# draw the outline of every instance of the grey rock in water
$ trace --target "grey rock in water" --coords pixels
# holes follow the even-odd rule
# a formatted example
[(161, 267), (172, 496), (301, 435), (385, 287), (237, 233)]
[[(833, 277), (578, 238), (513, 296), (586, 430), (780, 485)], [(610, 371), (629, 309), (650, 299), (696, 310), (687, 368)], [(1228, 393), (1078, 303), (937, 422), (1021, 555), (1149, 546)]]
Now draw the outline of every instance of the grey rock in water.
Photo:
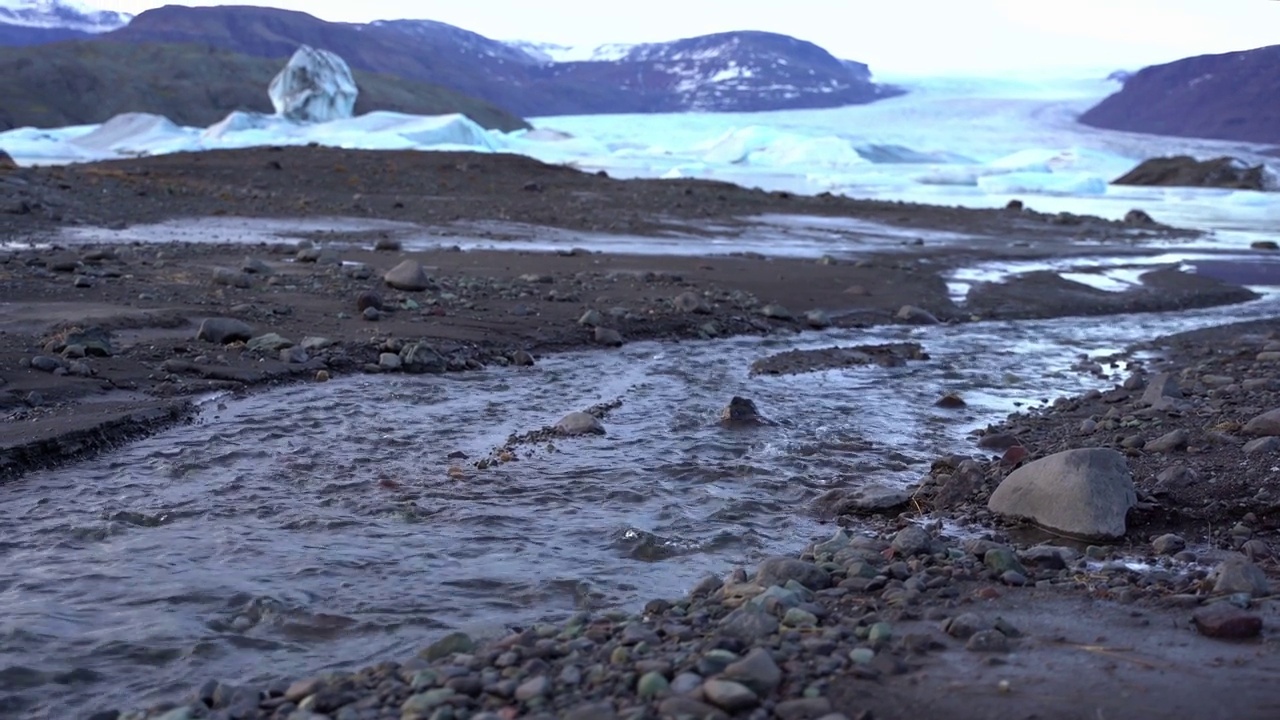
[(1064, 451), (1032, 462), (1011, 473), (991, 495), (988, 504), (990, 510), (1004, 516), (1031, 520), (1049, 530), (1084, 539), (1115, 539), (1125, 536), (1127, 511), (1137, 503), (1130, 471), (1124, 456), (1114, 450), (1103, 448), (1086, 448)]
[(616, 330), (600, 326), (596, 326), (594, 330), (593, 338), (595, 343), (601, 345), (608, 347), (620, 347), (624, 344), (624, 340), (621, 334)]
[(407, 259), (386, 272), (383, 278), (385, 284), (394, 289), (412, 292), (424, 291), (430, 288), (432, 283), (430, 278), (421, 264), (415, 260)]
[(722, 411), (720, 417), (720, 424), (731, 427), (757, 425), (775, 425), (775, 423), (762, 415), (752, 399), (733, 395), (728, 405)]
[(399, 353), (403, 371), (413, 374), (421, 374), (425, 373), (438, 374), (444, 373), (448, 368), (448, 363), (447, 359), (426, 342), (413, 342), (404, 346)]
[(559, 435), (574, 436), (593, 434), (602, 435), (606, 434), (606, 429), (599, 419), (587, 412), (571, 412), (566, 415), (553, 426), (555, 430)]
[(918, 324), (939, 324), (938, 318), (928, 311), (913, 305), (904, 305), (895, 315), (896, 319), (909, 323)]
[(225, 345), (237, 341), (246, 342), (251, 339), (253, 330), (249, 324), (234, 318), (215, 317), (205, 319), (200, 325), (196, 335), (196, 339)]

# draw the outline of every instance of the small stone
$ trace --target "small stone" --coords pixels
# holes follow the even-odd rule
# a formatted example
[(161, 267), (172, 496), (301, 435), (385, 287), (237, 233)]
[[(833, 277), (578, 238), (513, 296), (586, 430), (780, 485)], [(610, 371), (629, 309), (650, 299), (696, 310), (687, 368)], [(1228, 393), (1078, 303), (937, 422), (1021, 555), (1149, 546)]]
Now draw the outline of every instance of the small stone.
[(566, 436), (574, 436), (590, 434), (605, 435), (606, 429), (597, 417), (585, 412), (571, 412), (566, 415), (554, 425), (555, 433)]
[(810, 590), (821, 590), (830, 586), (830, 575), (813, 563), (783, 556), (769, 557), (761, 562), (756, 573), (756, 582), (763, 587), (774, 585), (786, 585), (788, 581), (794, 580)]
[(457, 654), (465, 654), (472, 653), (476, 646), (474, 641), (466, 632), (452, 632), (442, 637), (429, 645), (419, 653), (419, 657), (431, 662)]
[(1257, 636), (1262, 632), (1263, 621), (1260, 616), (1250, 613), (1224, 602), (1218, 602), (1193, 614), (1193, 622), (1198, 631), (1208, 637), (1234, 640), (1249, 639)]
[(374, 322), (380, 320), (382, 313), (379, 309), (373, 307), (369, 307), (364, 309), (361, 313), (362, 318), (366, 321)]
[(42, 355), (37, 355), (30, 359), (30, 366), (34, 369), (51, 373), (58, 369), (63, 367), (62, 361), (54, 357)]
[(597, 310), (591, 309), (584, 312), (577, 322), (580, 325), (588, 327), (598, 327), (604, 324), (604, 320), (603, 315)]
[(727, 666), (723, 674), (725, 679), (741, 683), (760, 695), (768, 695), (778, 686), (782, 677), (782, 672), (769, 652), (762, 648), (754, 648), (744, 658)]
[(437, 688), (413, 695), (406, 699), (400, 707), (404, 718), (427, 718), (434, 709), (452, 700), (456, 694), (451, 688)]
[(594, 330), (593, 339), (596, 344), (602, 345), (608, 347), (620, 347), (624, 344), (624, 340), (621, 334), (616, 330), (609, 328), (598, 326)]
[(832, 703), (825, 697), (805, 697), (786, 700), (778, 703), (774, 710), (774, 716), (780, 720), (818, 720), (827, 716), (832, 713)]
[(1154, 452), (1167, 453), (1186, 448), (1189, 438), (1189, 433), (1184, 429), (1179, 428), (1163, 435), (1158, 438), (1146, 443), (1143, 448), (1145, 452)]
[(282, 349), (292, 347), (294, 343), (276, 333), (268, 333), (251, 338), (246, 345), (246, 349), (252, 352), (277, 352)]
[(894, 317), (900, 321), (916, 324), (939, 324), (938, 318), (928, 311), (913, 305), (903, 305)]
[(1186, 548), (1186, 542), (1181, 536), (1170, 533), (1157, 537), (1152, 543), (1153, 551), (1158, 555), (1174, 555), (1180, 552)]
[(317, 371), (314, 378), (316, 382), (328, 382), (331, 378), (329, 371), (321, 369)]
[(385, 284), (394, 289), (411, 292), (425, 291), (431, 287), (432, 283), (424, 268), (418, 261), (407, 259), (397, 265), (386, 273), (383, 278)]
[(374, 243), (373, 249), (376, 251), (393, 252), (401, 250), (402, 244), (400, 240), (389, 237), (379, 237)]
[(1215, 569), (1216, 581), (1214, 587), (1214, 592), (1223, 594), (1242, 593), (1249, 593), (1256, 597), (1267, 596), (1270, 591), (1269, 582), (1265, 573), (1256, 565), (1242, 557), (1233, 557), (1224, 561)]
[(745, 604), (727, 615), (720, 621), (719, 625), (721, 633), (734, 638), (746, 644), (753, 644), (777, 631), (779, 627), (779, 622), (777, 618), (756, 604)]
[(212, 276), (212, 282), (216, 285), (228, 286), (237, 288), (246, 289), (252, 287), (252, 281), (250, 276), (241, 272), (227, 268), (218, 267), (214, 269)]
[(517, 700), (526, 702), (535, 698), (542, 697), (550, 694), (551, 688), (551, 682), (546, 676), (538, 676), (525, 681), (517, 687), (514, 695)]
[(321, 688), (323, 684), (321, 680), (317, 678), (309, 678), (293, 682), (286, 690), (284, 695), (285, 699), (291, 702), (297, 702), (308, 696), (315, 694)]
[(1246, 435), (1261, 436), (1280, 436), (1280, 409), (1274, 409), (1253, 418), (1244, 426), (1243, 431)]
[(300, 347), (295, 346), (284, 348), (279, 351), (279, 361), (289, 364), (303, 364), (309, 361), (309, 357), (305, 350)]
[(740, 683), (728, 680), (716, 679), (706, 680), (702, 687), (703, 695), (708, 702), (730, 713), (734, 713), (750, 709), (759, 704), (759, 698), (751, 689)]
[(381, 310), (384, 308), (382, 296), (377, 293), (372, 291), (364, 291), (357, 296), (356, 303), (357, 311), (362, 312), (370, 308)]
[[(728, 720), (729, 715), (717, 708), (689, 697), (681, 696), (673, 696), (662, 701), (657, 708), (661, 718), (695, 718), (699, 720)], [(584, 715), (579, 720), (602, 720), (605, 716)]]
[(760, 311), (760, 314), (765, 317), (771, 319), (790, 321), (795, 319), (794, 315), (786, 308), (779, 304), (773, 303), (763, 306)]
[(392, 371), (399, 370), (403, 364), (398, 353), (381, 353), (379, 356), (378, 366), (383, 370)]
[(812, 613), (797, 607), (791, 607), (785, 612), (782, 623), (789, 627), (813, 627), (817, 625), (818, 621), (817, 616)]
[(205, 319), (200, 325), (196, 335), (196, 339), (223, 345), (238, 341), (245, 342), (251, 339), (253, 330), (249, 324), (234, 318), (224, 318), (217, 317)]
[(818, 329), (824, 329), (829, 327), (833, 324), (830, 317), (824, 310), (815, 309), (806, 312), (804, 319), (806, 324), (811, 328)]
[(1014, 571), (1025, 575), (1026, 571), (1013, 551), (1009, 548), (1001, 546), (988, 549), (983, 556), (984, 565), (996, 573), (1002, 574), (1009, 571)]
[(1280, 452), (1280, 437), (1272, 436), (1265, 436), (1248, 441), (1241, 450), (1247, 455), (1255, 455), (1272, 454)]
[(95, 283), (94, 279), (85, 275), (76, 275), (73, 280), (73, 286), (77, 288), (86, 289), (94, 287)]
[(934, 403), (936, 407), (947, 409), (960, 409), (966, 407), (967, 403), (956, 393), (947, 393), (940, 398)]
[(855, 648), (849, 652), (849, 657), (851, 661), (858, 665), (867, 665), (875, 658), (875, 651), (869, 648)]
[(985, 652), (1000, 653), (1007, 652), (1009, 648), (1008, 637), (997, 630), (991, 629), (976, 632), (970, 637), (965, 646), (967, 650), (974, 652)]
[(250, 257), (246, 257), (242, 263), (240, 268), (242, 272), (250, 274), (271, 275), (272, 271), (269, 265), (262, 260)]
[(703, 298), (697, 293), (690, 291), (686, 291), (676, 296), (672, 301), (673, 307), (678, 311), (684, 313), (690, 313), (707, 314), (711, 312), (711, 308)]
[(637, 686), (637, 694), (643, 699), (650, 699), (665, 694), (669, 689), (669, 683), (665, 677), (659, 672), (647, 672), (638, 679)]
[(964, 613), (950, 619), (946, 624), (944, 629), (947, 634), (958, 639), (968, 639), (981, 630), (986, 629), (986, 625), (982, 621), (975, 613)]
[(932, 537), (928, 532), (918, 525), (909, 525), (897, 533), (890, 545), (899, 556), (907, 557), (927, 553), (932, 543)]

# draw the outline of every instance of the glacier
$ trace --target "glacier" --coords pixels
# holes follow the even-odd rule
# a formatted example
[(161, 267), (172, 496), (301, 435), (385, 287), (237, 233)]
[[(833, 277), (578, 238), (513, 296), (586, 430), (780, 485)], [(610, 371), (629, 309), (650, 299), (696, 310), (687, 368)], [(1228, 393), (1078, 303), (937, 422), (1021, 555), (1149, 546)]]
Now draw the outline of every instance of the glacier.
[(136, 113), (120, 116), (100, 125), (49, 129), (21, 128), (0, 133), (0, 146), (22, 164), (53, 164), (184, 151), (315, 143), (342, 148), (382, 150), (461, 150), (515, 153), (617, 177), (696, 177), (801, 194), (828, 192), (854, 197), (997, 208), (1016, 197), (1038, 211), (1085, 213), (1118, 219), (1137, 206), (1164, 222), (1225, 231), (1255, 231), (1280, 225), (1280, 204), (1264, 193), (1221, 189), (1125, 187), (1108, 184), (1146, 158), (1180, 153), (1202, 158), (1229, 155), (1253, 164), (1277, 162), (1253, 144), (1142, 135), (1095, 129), (1074, 122), (1079, 114), (1119, 87), (1102, 73), (1092, 77), (1014, 77), (986, 78), (882, 77), (910, 92), (867, 105), (829, 109), (756, 113), (699, 113), (532, 118), (534, 129), (505, 133), (486, 130), (463, 115), (424, 117), (385, 112), (304, 124), (275, 116), (234, 113), (209, 128), (182, 128), (163, 118)]

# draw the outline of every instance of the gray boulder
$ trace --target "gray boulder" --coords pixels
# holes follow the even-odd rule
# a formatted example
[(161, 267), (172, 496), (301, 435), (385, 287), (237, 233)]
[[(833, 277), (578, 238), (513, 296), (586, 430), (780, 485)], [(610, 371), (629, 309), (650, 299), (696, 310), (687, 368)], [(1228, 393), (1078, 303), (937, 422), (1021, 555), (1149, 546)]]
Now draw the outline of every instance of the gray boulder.
[(1103, 448), (1086, 448), (1064, 451), (1032, 462), (1011, 473), (992, 494), (988, 503), (989, 509), (1003, 516), (1031, 520), (1047, 530), (1082, 539), (1116, 539), (1125, 535), (1127, 511), (1137, 503), (1131, 474), (1124, 456), (1114, 450)]
[(1243, 428), (1243, 432), (1248, 435), (1268, 437), (1280, 436), (1280, 409), (1273, 409), (1251, 419)]
[(413, 292), (424, 291), (431, 287), (431, 281), (422, 265), (417, 260), (405, 260), (387, 272), (384, 276), (384, 282), (389, 286), (398, 290)]
[(241, 320), (230, 318), (215, 317), (205, 319), (201, 324), (197, 333), (197, 339), (219, 344), (227, 344), (238, 341), (247, 342), (252, 336), (252, 327)]
[(606, 430), (598, 418), (586, 412), (570, 412), (554, 425), (554, 429), (559, 435), (572, 436), (591, 434), (606, 435)]

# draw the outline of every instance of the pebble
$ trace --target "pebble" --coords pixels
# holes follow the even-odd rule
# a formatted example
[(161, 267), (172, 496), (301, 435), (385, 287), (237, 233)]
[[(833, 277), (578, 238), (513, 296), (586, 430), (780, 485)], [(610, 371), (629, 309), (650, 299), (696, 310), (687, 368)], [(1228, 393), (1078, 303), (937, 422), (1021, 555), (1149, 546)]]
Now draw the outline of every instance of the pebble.
[(769, 652), (762, 648), (754, 648), (742, 659), (727, 666), (723, 674), (725, 679), (736, 681), (741, 683), (757, 693), (766, 695), (772, 692), (781, 681), (782, 673), (780, 669)]
[(1186, 542), (1181, 536), (1169, 533), (1158, 537), (1152, 542), (1152, 546), (1155, 553), (1159, 555), (1174, 555), (1184, 550), (1186, 546)]
[(978, 631), (969, 638), (965, 646), (968, 651), (976, 652), (1004, 653), (1009, 650), (1008, 638), (998, 630), (991, 629)]
[(751, 709), (759, 704), (759, 697), (748, 687), (738, 682), (721, 679), (706, 680), (702, 687), (702, 693), (708, 702), (730, 713), (735, 713)]

